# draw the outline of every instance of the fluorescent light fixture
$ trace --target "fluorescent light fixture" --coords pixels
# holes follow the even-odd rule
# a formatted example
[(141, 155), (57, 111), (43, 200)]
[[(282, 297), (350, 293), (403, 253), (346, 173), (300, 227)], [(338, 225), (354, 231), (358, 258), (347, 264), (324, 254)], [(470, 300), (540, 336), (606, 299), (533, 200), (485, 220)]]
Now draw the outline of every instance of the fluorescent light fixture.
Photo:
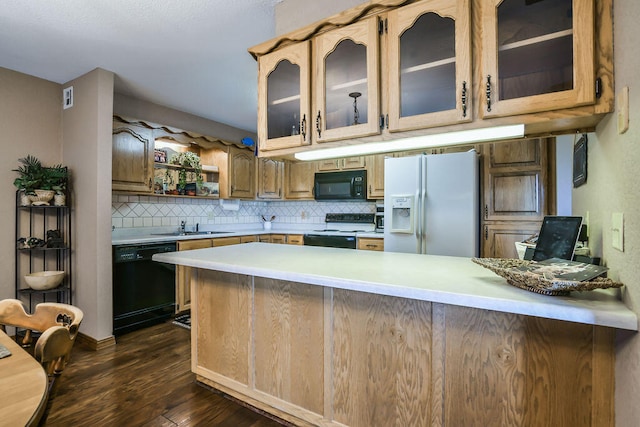
[(384, 153), (456, 145), (519, 138), (524, 136), (524, 124), (511, 125), (460, 131), (398, 139), (389, 141), (368, 143), (300, 152), (293, 154), (296, 159), (306, 161)]

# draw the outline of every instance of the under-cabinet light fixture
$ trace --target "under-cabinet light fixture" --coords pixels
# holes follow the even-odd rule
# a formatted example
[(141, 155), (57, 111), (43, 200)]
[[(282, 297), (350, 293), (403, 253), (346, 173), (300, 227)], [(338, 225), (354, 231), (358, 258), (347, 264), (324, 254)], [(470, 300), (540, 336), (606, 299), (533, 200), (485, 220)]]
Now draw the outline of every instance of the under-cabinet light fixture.
[(157, 139), (155, 141), (154, 147), (159, 149), (163, 148), (178, 149), (176, 150), (182, 149), (189, 146), (194, 143), (192, 142), (181, 142), (173, 140), (169, 140)]
[(306, 161), (384, 153), (455, 145), (512, 139), (524, 137), (524, 124), (518, 124), (486, 128), (476, 129), (421, 136), (411, 137), (381, 142), (376, 142), (300, 152), (293, 154), (296, 159)]

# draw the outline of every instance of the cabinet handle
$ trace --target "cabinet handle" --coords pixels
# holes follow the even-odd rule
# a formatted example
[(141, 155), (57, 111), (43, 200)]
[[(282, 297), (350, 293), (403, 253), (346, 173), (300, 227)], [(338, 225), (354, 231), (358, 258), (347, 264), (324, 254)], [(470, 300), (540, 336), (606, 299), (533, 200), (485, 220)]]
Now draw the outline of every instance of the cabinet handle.
[(488, 219), (488, 206), (486, 203), (484, 211), (484, 215), (485, 219)]
[(486, 93), (487, 111), (490, 112), (491, 110), (491, 76), (487, 75), (486, 89)]
[(152, 187), (152, 180), (153, 179), (149, 178), (149, 182), (148, 187), (150, 190)]
[(318, 138), (322, 137), (321, 136), (321, 113), (319, 109), (316, 119), (316, 127), (318, 134)]
[(466, 111), (467, 113), (467, 102), (466, 104), (467, 98), (467, 86), (466, 88), (467, 82), (463, 80), (462, 85), (461, 99), (462, 107), (463, 117), (467, 117)]
[(303, 138), (303, 141), (306, 141), (306, 113), (305, 115), (304, 113), (303, 118), (300, 124), (301, 133)]
[(488, 226), (485, 226), (484, 230), (485, 240), (488, 240)]

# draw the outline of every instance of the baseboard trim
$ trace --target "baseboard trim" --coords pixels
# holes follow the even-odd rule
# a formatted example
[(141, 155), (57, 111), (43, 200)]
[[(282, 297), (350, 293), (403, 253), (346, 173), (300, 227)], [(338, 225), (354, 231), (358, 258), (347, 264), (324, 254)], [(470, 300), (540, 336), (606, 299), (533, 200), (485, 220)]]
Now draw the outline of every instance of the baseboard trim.
[(90, 337), (79, 332), (75, 340), (95, 351), (99, 351), (116, 345), (115, 336), (111, 336), (100, 340)]

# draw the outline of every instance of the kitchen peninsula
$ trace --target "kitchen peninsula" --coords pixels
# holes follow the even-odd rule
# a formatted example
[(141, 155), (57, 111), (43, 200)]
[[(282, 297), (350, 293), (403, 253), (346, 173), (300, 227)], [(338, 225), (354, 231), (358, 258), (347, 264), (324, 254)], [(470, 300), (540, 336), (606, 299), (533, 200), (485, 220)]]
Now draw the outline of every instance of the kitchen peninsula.
[(614, 329), (638, 330), (637, 316), (619, 301), (614, 290), (573, 293), (568, 297), (548, 297), (513, 288), (503, 279), (464, 258), (251, 243), (240, 245), (154, 255), (154, 260), (195, 268), (192, 285), (192, 367), (199, 381), (296, 424), (365, 426), (416, 425), (572, 425), (597, 426), (614, 424)]

